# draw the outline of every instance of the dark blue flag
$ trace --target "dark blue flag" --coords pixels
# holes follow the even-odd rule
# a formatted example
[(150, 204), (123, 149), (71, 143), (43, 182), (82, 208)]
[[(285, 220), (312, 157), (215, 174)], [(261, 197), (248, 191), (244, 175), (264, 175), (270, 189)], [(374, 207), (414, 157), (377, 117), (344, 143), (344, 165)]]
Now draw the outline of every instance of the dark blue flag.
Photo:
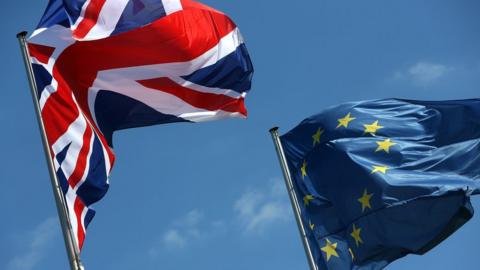
[(295, 128), (280, 138), (282, 142), (301, 210), (301, 214), (313, 255), (319, 269), (341, 270), (346, 269), (376, 270), (381, 269), (394, 260), (410, 253), (422, 254), (431, 249), (459, 228), (474, 215), (470, 200), (471, 195), (480, 193), (480, 99), (453, 101), (419, 101), (386, 99), (345, 104), (328, 109), (303, 121)]

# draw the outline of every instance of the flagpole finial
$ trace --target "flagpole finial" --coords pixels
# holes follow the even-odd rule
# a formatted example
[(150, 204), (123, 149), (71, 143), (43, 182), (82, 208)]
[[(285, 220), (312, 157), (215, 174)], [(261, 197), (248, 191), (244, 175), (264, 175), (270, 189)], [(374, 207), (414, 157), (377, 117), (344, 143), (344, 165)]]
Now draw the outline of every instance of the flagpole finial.
[(271, 133), (278, 130), (280, 128), (276, 126), (274, 127), (273, 127), (268, 131)]
[(29, 33), (27, 31), (24, 31), (17, 33), (16, 37), (18, 38), (23, 37), (24, 37)]

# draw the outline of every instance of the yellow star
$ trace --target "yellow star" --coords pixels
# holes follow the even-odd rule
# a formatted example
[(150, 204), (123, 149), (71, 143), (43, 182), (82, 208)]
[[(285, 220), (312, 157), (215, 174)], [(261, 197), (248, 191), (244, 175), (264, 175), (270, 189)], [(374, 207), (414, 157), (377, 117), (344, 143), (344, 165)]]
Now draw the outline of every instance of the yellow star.
[(352, 248), (349, 248), (349, 252), (352, 258), (352, 262), (355, 258), (355, 257), (352, 250), (350, 249)]
[(355, 242), (357, 246), (358, 247), (360, 243), (364, 243), (363, 242), (360, 235), (361, 231), (361, 228), (356, 228), (355, 224), (353, 224), (353, 230), (351, 234), (350, 234), (353, 239), (354, 237)]
[(349, 113), (343, 118), (341, 118), (337, 120), (339, 123), (336, 128), (338, 128), (344, 126), (342, 127), (348, 128), (349, 122), (350, 122), (356, 119), (355, 117), (351, 117), (351, 114)]
[(386, 152), (386, 153), (390, 153), (389, 152), (390, 147), (397, 144), (397, 143), (392, 142), (391, 139), (386, 139), (383, 141), (377, 141), (378, 146), (375, 152), (381, 151), (382, 150)]
[(321, 136), (324, 132), (324, 130), (320, 128), (318, 128), (317, 132), (312, 136), (313, 140), (313, 146), (315, 146), (315, 145), (320, 143)]
[(307, 164), (305, 160), (304, 160), (303, 164), (301, 168), (302, 180), (306, 175), (307, 177), (307, 172), (306, 170)]
[(315, 226), (315, 224), (312, 224), (310, 220), (309, 222), (309, 226), (312, 231), (314, 230)]
[(374, 165), (372, 170), (371, 172), (372, 174), (378, 172), (380, 172), (384, 174), (390, 169), (388, 166), (378, 166)]
[(326, 253), (327, 258), (327, 262), (328, 262), (331, 256), (339, 257), (337, 251), (336, 253), (337, 243), (333, 243), (333, 245), (327, 238), (326, 241), (326, 245), (320, 249)]
[(366, 208), (372, 209), (370, 202), (370, 200), (374, 193), (368, 194), (367, 189), (365, 189), (362, 198), (361, 196), (358, 200), (362, 205), (362, 212), (364, 212)]
[(375, 135), (376, 131), (379, 129), (383, 128), (383, 126), (378, 125), (378, 120), (370, 124), (364, 124), (365, 130), (364, 132), (366, 133), (370, 133), (371, 135)]
[(314, 200), (314, 196), (312, 195), (306, 195), (305, 197), (304, 195), (303, 201), (305, 206), (308, 206), (310, 202), (310, 201)]

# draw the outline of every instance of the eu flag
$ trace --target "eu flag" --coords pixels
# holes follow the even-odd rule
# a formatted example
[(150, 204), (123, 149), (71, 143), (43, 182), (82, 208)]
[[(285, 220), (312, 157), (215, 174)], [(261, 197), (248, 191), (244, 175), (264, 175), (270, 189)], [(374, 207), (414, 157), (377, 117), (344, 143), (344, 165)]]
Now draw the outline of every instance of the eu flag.
[(353, 269), (370, 270), (381, 269), (394, 260), (410, 253), (422, 254), (431, 249), (459, 228), (474, 215), (469, 196), (480, 193), (480, 99), (449, 101), (418, 101), (393, 99), (349, 103), (330, 108), (305, 120), (281, 138), (309, 243), (318, 269)]

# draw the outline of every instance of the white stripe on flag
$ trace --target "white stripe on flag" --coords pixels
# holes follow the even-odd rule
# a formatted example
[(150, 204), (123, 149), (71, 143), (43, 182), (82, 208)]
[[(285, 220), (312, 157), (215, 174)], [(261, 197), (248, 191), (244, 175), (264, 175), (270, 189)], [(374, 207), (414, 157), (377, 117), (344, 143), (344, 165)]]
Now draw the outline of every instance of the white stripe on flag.
[(85, 131), (86, 127), (86, 123), (83, 115), (79, 115), (75, 121), (69, 126), (67, 131), (51, 146), (55, 156), (63, 150), (66, 146), (70, 144), (65, 157), (63, 161), (60, 166), (67, 180), (73, 173), (75, 169), (77, 162), (83, 143), (83, 135)]
[(68, 215), (72, 231), (75, 237), (74, 241), (78, 248), (78, 224), (76, 215), (74, 209), (75, 200), (77, 196), (76, 195), (74, 191), (69, 187), (67, 192), (65, 195), (66, 202), (68, 211)]
[(166, 14), (169, 15), (180, 10), (182, 10), (181, 0), (162, 0), (162, 1)]
[(82, 40), (91, 40), (104, 38), (109, 36), (114, 31), (117, 24), (124, 10), (128, 4), (130, 0), (107, 0), (103, 6), (100, 13), (96, 24), (95, 25)]
[(84, 207), (84, 208), (81, 214), (81, 225), (83, 229), (85, 236), (86, 234), (85, 219), (86, 215), (88, 211), (88, 207)]
[(232, 90), (228, 89), (210, 87), (202, 86), (186, 80), (180, 77), (170, 77), (170, 79), (179, 85), (180, 85), (186, 88), (189, 88), (196, 91), (204, 93), (220, 94), (228, 96), (233, 98), (237, 98), (241, 97), (242, 94)]

